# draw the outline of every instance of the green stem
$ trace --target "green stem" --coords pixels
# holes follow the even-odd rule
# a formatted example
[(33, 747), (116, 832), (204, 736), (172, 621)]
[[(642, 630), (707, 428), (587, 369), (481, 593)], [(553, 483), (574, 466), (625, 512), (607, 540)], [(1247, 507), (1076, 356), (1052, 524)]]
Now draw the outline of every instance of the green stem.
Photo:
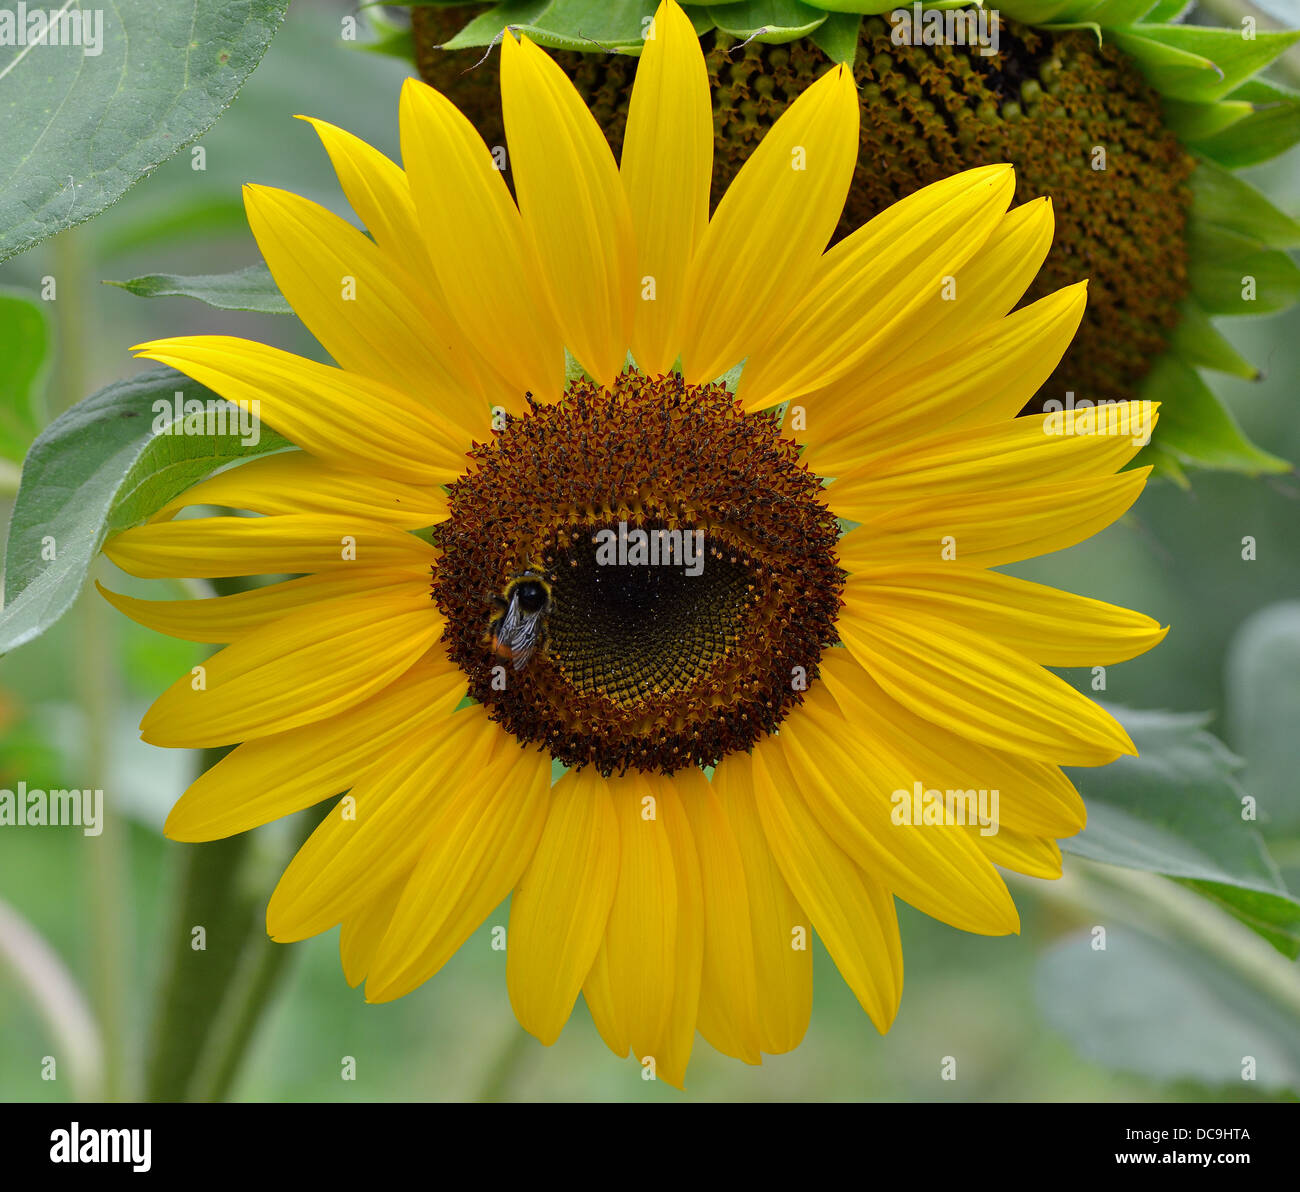
[(534, 1040), (512, 1019), (508, 1028), (509, 1034), (486, 1076), (475, 1099), (479, 1102), (494, 1103), (507, 1100), (521, 1064), (527, 1055)]
[[(248, 833), (222, 840), (181, 846), (178, 907), (163, 944), (171, 960), (160, 993), (147, 1060), (145, 1095), (149, 1101), (181, 1101), (189, 1098), (190, 1083), (223, 1000), (239, 965), (253, 912), (250, 900), (240, 894), (240, 875), (251, 847)], [(201, 765), (204, 771), (219, 760), (225, 750), (203, 750)]]
[[(100, 836), (86, 838), (93, 941), (91, 1000), (98, 1018), (103, 1047), (103, 1076), (100, 1094), (106, 1101), (129, 1097), (132, 1093), (128, 1059), (129, 1018), (127, 993), (130, 951), (127, 844), (124, 822), (116, 811), (115, 792), (107, 791)], [(83, 784), (99, 785), (107, 774), (113, 710), (116, 706), (115, 627), (98, 595), (90, 588), (78, 604), (74, 628), (78, 680), (76, 687), (84, 725)], [(89, 389), (85, 346), (95, 331), (87, 322), (84, 300), (89, 274), (84, 232), (69, 229), (52, 240), (56, 299), (53, 308), (58, 355), (53, 393), (56, 407), (64, 410), (79, 401)]]
[[(261, 928), (262, 918), (258, 912), (256, 925), (250, 928), (238, 969), (233, 975), (229, 991), (220, 1008), (188, 1089), (188, 1099), (205, 1102), (226, 1100), (262, 1018), (297, 952), (290, 945), (274, 943)], [(289, 855), (278, 860), (281, 871), (317, 824), (316, 818), (306, 814), (293, 836)], [(274, 876), (266, 865), (267, 880), (263, 885), (268, 892)]]

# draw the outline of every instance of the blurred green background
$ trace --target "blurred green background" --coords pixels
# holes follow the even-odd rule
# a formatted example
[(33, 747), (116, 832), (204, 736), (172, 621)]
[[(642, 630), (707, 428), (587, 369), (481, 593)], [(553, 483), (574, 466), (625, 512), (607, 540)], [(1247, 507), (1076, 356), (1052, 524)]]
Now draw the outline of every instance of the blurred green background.
[[(820, 949), (812, 1023), (802, 1048), (752, 1069), (723, 1058), (698, 1039), (685, 1097), (702, 1099), (1177, 1100), (1291, 1096), (1300, 1062), (1298, 1023), (1263, 1019), (1212, 988), (1212, 958), (1192, 956), (1206, 986), (1181, 983), (1118, 928), (1112, 933), (1117, 961), (1113, 1034), (1079, 1042), (1061, 1030), (1073, 1014), (1055, 957), (1093, 923), (1112, 924), (1111, 912), (1040, 893), (1045, 884), (1026, 881), (1016, 887), (1024, 928), (1019, 938), (969, 937), (900, 906), (907, 977), (902, 1007), (891, 1034), (880, 1038)], [(257, 259), (240, 205), (240, 184), (251, 181), (290, 188), (347, 214), (323, 152), (298, 111), (336, 122), (398, 158), (396, 99), (406, 66), (341, 41), (343, 3), (297, 3), (263, 63), (231, 108), (203, 138), (205, 171), (183, 151), (100, 217), (0, 267), (0, 285), (35, 294), (45, 276), (58, 276), (61, 302), (74, 302), (87, 392), (138, 370), (126, 349), (145, 338), (203, 332), (243, 335), (321, 358), (317, 347), (294, 319), (218, 312), (186, 299), (141, 299), (99, 282), (158, 272), (223, 272)], [(198, 758), (139, 744), (136, 724), (151, 698), (202, 657), (202, 649), (149, 633), (106, 609), (92, 616), (92, 641), (72, 618), (0, 663), (0, 787), (103, 785), (125, 819), (115, 845), (126, 885), (124, 909), (104, 911), (94, 851), (107, 846), (72, 829), (0, 831), (0, 895), (46, 938), (95, 1003), (95, 939), (107, 917), (115, 923), (110, 947), (126, 979), (129, 1077), (137, 1081), (163, 959), (161, 941), (182, 846), (160, 836), (166, 811), (192, 775)], [(682, 1099), (674, 1089), (641, 1081), (639, 1065), (607, 1052), (581, 1003), (557, 1045), (546, 1050), (517, 1028), (505, 993), (505, 954), (491, 949), (490, 928), (508, 921), (504, 905), (433, 981), (398, 1003), (371, 1007), (341, 979), (336, 932), (293, 947), (294, 962), (257, 1035), (233, 1095), (247, 1100)], [(1250, 723), (1234, 723), (1226, 674), (1242, 625), (1262, 609), (1300, 596), (1300, 487), (1294, 475), (1272, 480), (1194, 474), (1191, 492), (1152, 486), (1129, 517), (1087, 544), (1019, 569), (1028, 576), (1144, 611), (1173, 627), (1166, 641), (1148, 656), (1109, 670), (1106, 699), (1129, 707), (1214, 712), (1213, 730), (1248, 758), (1243, 785), (1292, 807), (1290, 837), (1277, 830), (1275, 854), (1300, 887), (1296, 781), (1300, 730), (1252, 740)], [(1232, 342), (1268, 372), (1260, 384), (1210, 377), (1253, 441), (1286, 459), (1300, 459), (1300, 309), (1280, 317), (1220, 322)], [(57, 1053), (44, 1019), (12, 974), (0, 965), (0, 1101), (63, 1100), (74, 1095), (70, 1080), (42, 1081), (41, 1057)], [(120, 690), (99, 694), (113, 718), (107, 775), (88, 772), (83, 674), (96, 642), (119, 658)], [(1232, 1084), (1197, 1077), (1244, 1048), (1279, 1056), (1293, 1077)], [(1300, 209), (1300, 150), (1246, 175), (1293, 215)], [(260, 903), (269, 896), (291, 829), (277, 824), (258, 833)], [(1127, 1042), (1145, 1011), (1165, 1020), (1171, 1034), (1151, 1041), (1152, 1055)], [(171, 594), (112, 573), (109, 586), (158, 597)], [(940, 1079), (943, 1057), (957, 1057), (958, 1079)], [(1258, 559), (1242, 561), (1241, 539), (1255, 537)], [(340, 1079), (344, 1056), (356, 1057), (356, 1081)], [(1067, 856), (1067, 874), (1088, 868)]]

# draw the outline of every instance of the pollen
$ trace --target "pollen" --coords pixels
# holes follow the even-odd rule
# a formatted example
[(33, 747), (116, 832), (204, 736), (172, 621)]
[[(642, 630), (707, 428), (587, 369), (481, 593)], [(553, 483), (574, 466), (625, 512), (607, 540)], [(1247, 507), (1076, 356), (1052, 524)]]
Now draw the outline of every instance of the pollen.
[[(834, 551), (839, 525), (822, 500), (822, 481), (803, 465), (772, 414), (744, 414), (723, 386), (687, 386), (678, 375), (654, 378), (627, 372), (609, 390), (587, 380), (574, 382), (555, 405), (537, 405), (470, 452), (470, 470), (449, 488), (450, 517), (434, 531), (441, 554), (433, 583), (433, 596), (446, 619), (448, 653), (467, 675), (470, 695), (520, 741), (535, 743), (569, 766), (594, 765), (605, 775), (630, 769), (666, 773), (691, 765), (710, 765), (772, 732), (801, 697), (826, 647), (834, 644), (843, 578)], [(545, 648), (516, 673), (483, 645), (494, 597), (523, 566), (543, 565), (553, 581)]]

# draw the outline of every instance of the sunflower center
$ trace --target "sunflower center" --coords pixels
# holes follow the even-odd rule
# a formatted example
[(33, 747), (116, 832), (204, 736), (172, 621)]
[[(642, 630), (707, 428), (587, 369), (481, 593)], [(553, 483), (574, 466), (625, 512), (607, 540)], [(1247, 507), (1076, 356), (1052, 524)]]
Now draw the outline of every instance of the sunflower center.
[(806, 470), (770, 415), (745, 415), (722, 386), (686, 386), (678, 376), (653, 378), (626, 372), (609, 390), (586, 380), (573, 383), (561, 401), (507, 421), (490, 442), (473, 449), (471, 469), (450, 488), (450, 516), (434, 533), (441, 553), (432, 592), (448, 623), (445, 637), (452, 657), (468, 676), (470, 693), (516, 738), (543, 746), (566, 765), (594, 764), (605, 774), (630, 768), (668, 773), (688, 765), (708, 765), (773, 731), (816, 675), (822, 649), (833, 643), (843, 579), (834, 552), (838, 524), (820, 499), (821, 483)]

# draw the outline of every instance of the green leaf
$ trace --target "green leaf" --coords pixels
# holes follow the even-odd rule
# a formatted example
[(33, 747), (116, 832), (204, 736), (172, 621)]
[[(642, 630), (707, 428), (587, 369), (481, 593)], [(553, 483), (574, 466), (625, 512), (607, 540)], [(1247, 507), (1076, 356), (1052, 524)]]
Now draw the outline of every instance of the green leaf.
[[(1278, 1006), (1232, 974), (1217, 969), (1190, 948), (1119, 927), (1108, 927), (1105, 950), (1094, 950), (1091, 931), (1074, 933), (1053, 946), (1040, 960), (1035, 998), (1046, 1021), (1073, 1044), (1084, 1059), (1160, 1081), (1189, 1081), (1217, 1091), (1300, 1091), (1300, 1028)], [(1255, 1083), (1243, 1084), (1243, 1057), (1255, 1057)]]
[(104, 281), (106, 285), (116, 286), (142, 297), (184, 296), (197, 299), (219, 309), (282, 314), (292, 313), (292, 308), (279, 291), (270, 272), (264, 264), (257, 264), (229, 274), (184, 276), (164, 274), (148, 275), (124, 281)]
[(1191, 177), (1196, 216), (1206, 224), (1236, 232), (1270, 248), (1290, 248), (1300, 244), (1300, 223), (1277, 208), (1258, 190), (1228, 170), (1210, 160), (1200, 160)]
[(551, 0), (507, 0), (474, 17), (454, 36), (442, 45), (444, 50), (451, 51), (473, 47), (483, 47), (491, 45), (507, 26), (528, 26), (549, 7)]
[(1300, 839), (1300, 801), (1296, 797), (1296, 730), (1300, 723), (1300, 600), (1274, 604), (1252, 615), (1238, 630), (1229, 649), (1226, 674), (1228, 727), (1231, 740), (1248, 762), (1243, 775), (1259, 805), (1260, 820), (1266, 836)]
[(1287, 472), (1291, 468), (1287, 462), (1256, 447), (1246, 438), (1231, 415), (1192, 366), (1171, 353), (1166, 353), (1155, 364), (1142, 384), (1140, 395), (1143, 399), (1162, 402), (1154, 441), (1187, 465), (1241, 472), (1250, 475)]
[(1255, 78), (1227, 96), (1225, 102), (1250, 104), (1253, 112), (1226, 129), (1197, 141), (1196, 149), (1228, 169), (1235, 169), (1269, 160), (1300, 142), (1300, 94)]
[[(1253, 238), (1210, 225), (1194, 210), (1188, 228), (1189, 273), (1192, 293), (1209, 314), (1249, 315), (1270, 313), (1286, 309), (1300, 299), (1300, 269), (1285, 252), (1263, 247)], [(1247, 279), (1253, 279), (1254, 297), (1246, 297)]]
[[(288, 0), (235, 0), (226, 4), (200, 0), (118, 0), (112, 5), (76, 5), (75, 14), (100, 33), (78, 45), (11, 45), (0, 48), (0, 108), (5, 114), (5, 135), (0, 141), (0, 261), (60, 231), (95, 216), (171, 155), (200, 136), (229, 104), (259, 60), (284, 16)], [(60, 11), (74, 15), (66, 3)]]
[(17, 291), (2, 291), (0, 295), (0, 389), (0, 458), (16, 461), (21, 460), (43, 421), (41, 394), (50, 340), (48, 321), (43, 307)]
[(1170, 338), (1170, 350), (1189, 365), (1203, 367), (1248, 380), (1258, 380), (1262, 372), (1243, 357), (1215, 327), (1206, 313), (1191, 297), (1184, 301), (1178, 324)]
[(40, 635), (65, 613), (79, 593), (91, 564), (108, 534), (139, 524), (173, 498), (225, 463), (286, 448), (287, 440), (263, 426), (256, 444), (244, 445), (237, 435), (164, 433), (178, 422), (169, 408), (176, 394), (233, 407), (177, 371), (163, 367), (111, 385), (67, 410), (38, 437), (26, 459), (10, 525), (5, 557), (4, 605), (0, 612), (0, 655)]
[(1206, 730), (1207, 716), (1112, 709), (1131, 736), (1140, 754), (1099, 768), (1071, 770), (1071, 777), (1088, 805), (1088, 826), (1082, 834), (1061, 843), (1071, 853), (1108, 864), (1150, 871), (1181, 880), (1214, 900), (1290, 957), (1300, 956), (1300, 903), (1287, 891), (1253, 821), (1243, 819), (1244, 794), (1234, 775), (1243, 763)]
[(744, 39), (753, 38), (758, 41), (780, 43), (809, 35), (827, 20), (826, 10), (795, 0), (741, 0), (737, 3), (729, 3), (709, 8), (709, 15), (719, 28), (732, 36)]

